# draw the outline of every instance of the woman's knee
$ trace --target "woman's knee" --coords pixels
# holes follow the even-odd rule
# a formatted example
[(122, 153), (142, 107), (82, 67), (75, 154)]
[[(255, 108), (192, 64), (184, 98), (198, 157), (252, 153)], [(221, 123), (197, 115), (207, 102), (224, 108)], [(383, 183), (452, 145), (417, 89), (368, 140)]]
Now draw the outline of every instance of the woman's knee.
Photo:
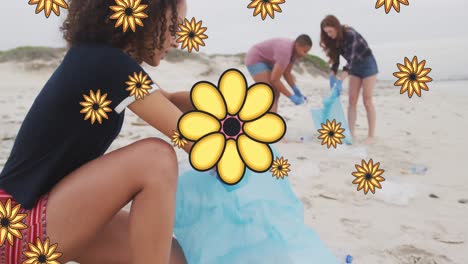
[(135, 145), (137, 158), (143, 166), (139, 166), (142, 170), (140, 174), (142, 178), (142, 182), (144, 185), (157, 183), (159, 185), (163, 184), (165, 186), (169, 185), (170, 187), (176, 186), (177, 182), (178, 167), (177, 158), (174, 148), (170, 144), (163, 140), (158, 138), (147, 138), (134, 143)]
[(358, 99), (359, 99), (358, 96), (350, 96), (349, 99), (349, 107), (351, 108), (355, 108), (357, 107)]
[(366, 108), (368, 108), (373, 107), (373, 103), (372, 96), (364, 96), (363, 99), (363, 103)]

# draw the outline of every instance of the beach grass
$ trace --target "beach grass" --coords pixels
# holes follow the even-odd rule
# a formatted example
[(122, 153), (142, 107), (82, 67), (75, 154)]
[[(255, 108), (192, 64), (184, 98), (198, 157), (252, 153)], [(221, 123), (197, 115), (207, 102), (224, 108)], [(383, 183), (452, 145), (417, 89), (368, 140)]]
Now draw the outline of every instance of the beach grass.
[(0, 62), (12, 61), (23, 62), (27, 62), (33, 60), (41, 60), (41, 59), (45, 60), (62, 58), (64, 53), (66, 49), (64, 48), (59, 48), (39, 46), (23, 46), (4, 51), (0, 51)]

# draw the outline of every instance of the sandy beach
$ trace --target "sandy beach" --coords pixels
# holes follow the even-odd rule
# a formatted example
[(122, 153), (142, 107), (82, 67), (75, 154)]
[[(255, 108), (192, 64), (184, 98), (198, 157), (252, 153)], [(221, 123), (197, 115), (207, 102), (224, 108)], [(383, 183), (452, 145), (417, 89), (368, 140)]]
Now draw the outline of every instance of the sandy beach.
[[(423, 91), (423, 97), (400, 95), (398, 88), (387, 82), (379, 82), (374, 98), (377, 111), (377, 140), (373, 146), (362, 145), (367, 133), (367, 122), (361, 97), (359, 102), (357, 136), (352, 146), (340, 145), (335, 149), (321, 145), (308, 109), (320, 106), (322, 97), (328, 92), (328, 82), (325, 78), (312, 75), (302, 69), (296, 69), (297, 82), (309, 99), (307, 105), (295, 106), (287, 99), (281, 97), (279, 112), (287, 122), (287, 133), (283, 141), (274, 145), (277, 149), (291, 164), (290, 178), (294, 190), (304, 205), (306, 223), (317, 232), (325, 243), (336, 255), (351, 254), (356, 264), (452, 264), (468, 264), (468, 229), (466, 225), (468, 217), (468, 176), (463, 168), (464, 160), (468, 155), (468, 144), (464, 139), (464, 133), (468, 126), (468, 93), (464, 90), (468, 82), (429, 82), (429, 92)], [(0, 64), (0, 167), (6, 162), (16, 134), (23, 119), (34, 99), (52, 72), (53, 67), (26, 71), (21, 63), (6, 62)], [(237, 57), (220, 56), (211, 58), (209, 64), (194, 60), (183, 62), (163, 62), (157, 70), (144, 66), (163, 89), (170, 91), (190, 90), (195, 82), (205, 80), (217, 83), (219, 76), (229, 68), (239, 68), (246, 76), (250, 86), (253, 82), (245, 68)], [(357, 192), (351, 173), (356, 170), (354, 165), (371, 158), (384, 169), (382, 189), (377, 189), (376, 194)], [(110, 151), (147, 137), (164, 137), (160, 133), (137, 118), (131, 111), (127, 111), (124, 125), (121, 133), (111, 147)], [(343, 105), (347, 106), (347, 83), (341, 98)], [(411, 169), (426, 166), (427, 171), (419, 174)], [(178, 157), (185, 158), (186, 152), (177, 149)]]

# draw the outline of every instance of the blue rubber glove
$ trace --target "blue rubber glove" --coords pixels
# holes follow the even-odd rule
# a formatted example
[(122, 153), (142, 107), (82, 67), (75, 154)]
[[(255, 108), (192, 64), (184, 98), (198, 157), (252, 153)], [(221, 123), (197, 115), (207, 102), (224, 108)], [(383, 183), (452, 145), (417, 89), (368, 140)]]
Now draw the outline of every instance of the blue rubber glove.
[(306, 98), (300, 91), (299, 89), (295, 84), (292, 88), (294, 92), (294, 94), (298, 96), (304, 98), (302, 99), (307, 100), (307, 96)]
[(304, 103), (304, 98), (301, 96), (295, 95), (297, 94), (294, 94), (289, 97), (289, 98), (295, 105), (299, 105)]

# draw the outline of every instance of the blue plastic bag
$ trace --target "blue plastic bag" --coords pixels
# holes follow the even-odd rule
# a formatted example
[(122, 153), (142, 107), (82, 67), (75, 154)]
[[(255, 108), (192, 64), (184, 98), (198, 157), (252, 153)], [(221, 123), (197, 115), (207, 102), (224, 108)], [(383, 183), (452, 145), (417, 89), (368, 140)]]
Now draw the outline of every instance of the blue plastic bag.
[(352, 144), (352, 140), (351, 136), (347, 122), (339, 96), (341, 94), (342, 86), (342, 80), (337, 80), (333, 75), (330, 79), (331, 90), (331, 94), (323, 99), (323, 109), (311, 109), (311, 113), (313, 118), (315, 129), (322, 129), (321, 124), (326, 123), (329, 119), (331, 123), (334, 118), (336, 121), (336, 123), (341, 123), (341, 128), (344, 128), (346, 130), (342, 133), (346, 137), (341, 140), (346, 144)]
[[(183, 249), (189, 264), (245, 264), (250, 263), (259, 264), (263, 263), (294, 264), (312, 263), (331, 264), (338, 264), (337, 260), (313, 230), (304, 224), (303, 205), (293, 192), (288, 179), (277, 179), (271, 176), (271, 172), (257, 173), (248, 170), (241, 182), (247, 182), (234, 188), (225, 188), (224, 184), (209, 172), (199, 172), (191, 168), (180, 175), (176, 199), (176, 219), (174, 229), (175, 236)], [(280, 155), (273, 149), (274, 156)]]

